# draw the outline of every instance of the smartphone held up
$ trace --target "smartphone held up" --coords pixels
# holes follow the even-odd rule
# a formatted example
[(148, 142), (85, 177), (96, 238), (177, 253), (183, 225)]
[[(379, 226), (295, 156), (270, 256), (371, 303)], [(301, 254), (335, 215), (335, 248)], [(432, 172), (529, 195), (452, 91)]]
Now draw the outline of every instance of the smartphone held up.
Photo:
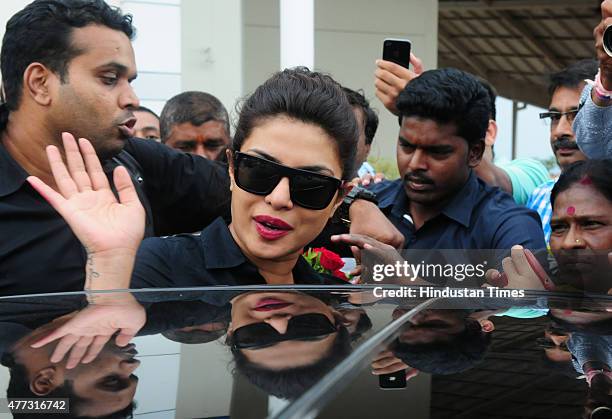
[(411, 41), (406, 39), (400, 39), (388, 38), (384, 40), (383, 47), (383, 60), (393, 62), (405, 68), (409, 68), (410, 62), (411, 45)]

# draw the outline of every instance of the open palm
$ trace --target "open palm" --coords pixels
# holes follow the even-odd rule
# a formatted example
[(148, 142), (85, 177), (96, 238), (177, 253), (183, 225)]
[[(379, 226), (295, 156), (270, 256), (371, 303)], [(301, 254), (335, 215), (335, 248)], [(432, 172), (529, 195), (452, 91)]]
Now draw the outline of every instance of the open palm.
[(146, 314), (144, 308), (129, 294), (122, 294), (119, 299), (111, 304), (91, 304), (71, 317), (67, 322), (43, 338), (34, 343), (31, 347), (38, 348), (44, 346), (51, 342), (59, 340), (50, 360), (55, 363), (59, 362), (69, 353), (67, 364), (67, 368), (75, 368), (80, 362), (85, 363), (92, 362), (102, 350), (107, 342), (116, 334), (115, 345), (122, 347), (126, 346), (130, 341), (144, 325), (146, 321)]
[(144, 234), (145, 214), (127, 170), (123, 167), (117, 167), (114, 172), (114, 183), (119, 197), (118, 201), (113, 193), (93, 147), (88, 140), (81, 138), (77, 143), (72, 135), (66, 133), (62, 135), (67, 165), (66, 167), (57, 146), (48, 146), (46, 152), (59, 193), (37, 178), (32, 176), (28, 178), (29, 183), (60, 213), (89, 253), (121, 252), (126, 250), (135, 251), (142, 240)]

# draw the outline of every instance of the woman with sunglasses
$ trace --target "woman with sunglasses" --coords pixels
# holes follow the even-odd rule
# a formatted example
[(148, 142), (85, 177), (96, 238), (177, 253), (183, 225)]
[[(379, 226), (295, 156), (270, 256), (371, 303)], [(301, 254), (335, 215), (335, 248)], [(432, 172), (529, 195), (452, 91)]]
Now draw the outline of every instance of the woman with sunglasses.
[[(65, 164), (57, 147), (49, 146), (46, 151), (59, 193), (34, 176), (27, 179), (30, 183), (63, 217), (87, 251), (86, 288), (98, 290), (151, 287), (181, 287), (215, 285), (286, 284), (302, 283), (309, 284), (338, 283), (336, 278), (316, 273), (301, 255), (304, 247), (319, 234), (343, 199), (343, 183), (351, 177), (358, 138), (358, 127), (351, 107), (340, 85), (328, 76), (301, 68), (276, 73), (253, 93), (243, 104), (232, 147), (228, 153), (231, 195), (232, 223), (228, 226), (219, 218), (198, 235), (182, 235), (165, 238), (150, 238), (142, 242), (145, 214), (128, 173), (123, 167), (116, 168), (113, 175), (117, 198), (111, 189), (95, 152), (87, 139), (76, 140), (68, 133), (63, 134)], [(67, 352), (78, 343), (78, 352), (70, 357), (81, 359), (87, 347), (98, 342), (94, 332), (106, 322), (104, 318), (87, 319), (98, 327), (89, 329), (88, 335), (75, 340), (76, 331), (68, 329), (46, 340), (62, 339), (59, 345)]]
[(304, 393), (313, 384), (345, 358), (351, 351), (351, 339), (348, 331), (344, 324), (345, 319), (339, 311), (332, 307), (329, 295), (319, 295), (314, 293), (290, 292), (248, 292), (240, 295), (232, 299), (231, 321), (228, 330), (226, 343), (230, 346), (235, 363), (236, 372), (241, 374), (268, 394), (285, 399), (293, 399)]
[[(340, 86), (330, 77), (301, 67), (276, 73), (253, 93), (242, 106), (231, 151), (227, 153), (229, 162), (232, 220), (228, 227), (220, 218), (198, 234), (146, 239), (139, 248), (131, 283), (132, 288), (219, 285), (319, 283), (335, 283), (334, 278), (315, 273), (301, 255), (304, 247), (319, 234), (343, 199), (343, 185), (353, 171), (358, 128), (351, 106)], [(141, 225), (144, 214), (129, 180), (121, 167), (114, 173), (120, 202), (115, 199), (100, 171), (99, 162), (87, 140), (81, 138), (78, 144), (67, 134), (64, 141), (67, 169), (56, 147), (49, 148), (49, 158), (62, 196), (34, 178), (30, 178), (32, 185), (61, 213), (88, 251), (87, 277), (100, 283), (102, 275), (122, 278), (115, 282), (125, 286), (142, 236)]]

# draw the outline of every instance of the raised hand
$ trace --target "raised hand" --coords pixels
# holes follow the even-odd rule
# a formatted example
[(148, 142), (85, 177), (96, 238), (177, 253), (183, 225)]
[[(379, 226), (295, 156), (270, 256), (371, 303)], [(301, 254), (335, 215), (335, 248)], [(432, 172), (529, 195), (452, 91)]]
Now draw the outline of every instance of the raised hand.
[(612, 58), (605, 51), (603, 47), (603, 34), (605, 29), (612, 24), (612, 0), (606, 0), (601, 3), (601, 21), (595, 28), (593, 33), (595, 41), (595, 47), (596, 53), (600, 66), (600, 76), (603, 87), (608, 90), (612, 90)]
[(71, 134), (63, 132), (62, 137), (67, 165), (63, 161), (59, 149), (54, 146), (48, 146), (46, 152), (59, 193), (54, 190), (36, 177), (30, 176), (27, 180), (62, 216), (85, 247), (90, 255), (111, 252), (116, 253), (125, 251), (136, 252), (144, 234), (145, 214), (127, 170), (123, 167), (117, 167), (114, 172), (114, 183), (119, 196), (119, 202), (112, 191), (93, 147), (88, 140), (81, 138), (77, 143)]
[(503, 259), (502, 262), (504, 273), (500, 274), (497, 270), (493, 269), (488, 270), (485, 275), (486, 281), (485, 285), (491, 285), (514, 289), (547, 290), (551, 291), (555, 289), (555, 286), (530, 250), (518, 245), (512, 247), (510, 256)]
[(398, 116), (398, 111), (396, 107), (396, 101), (400, 93), (410, 81), (419, 76), (424, 70), (422, 61), (412, 53), (410, 55), (410, 62), (413, 66), (413, 70), (408, 69), (390, 61), (380, 60), (376, 61), (377, 68), (375, 72), (375, 94), (387, 109), (394, 114)]

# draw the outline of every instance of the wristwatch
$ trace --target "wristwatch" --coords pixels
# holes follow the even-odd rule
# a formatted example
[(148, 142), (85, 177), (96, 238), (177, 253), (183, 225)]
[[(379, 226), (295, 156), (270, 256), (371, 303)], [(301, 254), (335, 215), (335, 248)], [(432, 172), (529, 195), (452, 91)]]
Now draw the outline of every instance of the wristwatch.
[(363, 199), (371, 202), (377, 205), (378, 203), (375, 193), (371, 191), (360, 186), (354, 186), (344, 198), (342, 204), (338, 207), (337, 214), (338, 219), (347, 226), (350, 226), (349, 209), (353, 202), (358, 199)]

